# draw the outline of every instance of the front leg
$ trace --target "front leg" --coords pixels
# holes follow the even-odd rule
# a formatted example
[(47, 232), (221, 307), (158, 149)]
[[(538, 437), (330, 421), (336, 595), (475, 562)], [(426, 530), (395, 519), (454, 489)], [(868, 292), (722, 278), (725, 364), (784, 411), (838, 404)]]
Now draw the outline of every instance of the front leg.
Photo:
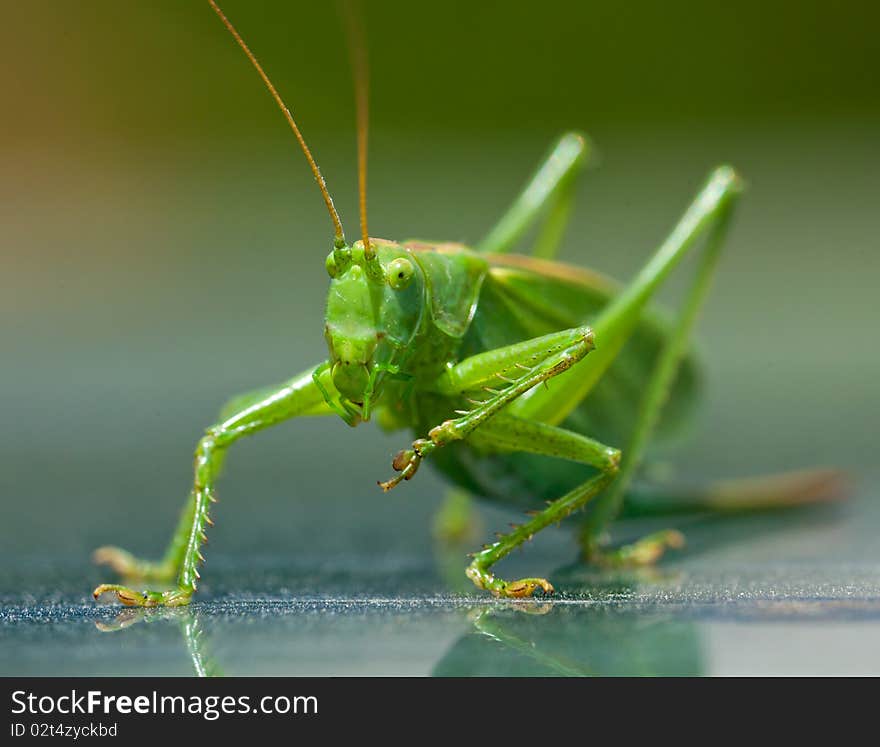
[[(213, 524), (209, 515), (210, 505), (216, 501), (216, 483), (227, 448), (238, 439), (299, 415), (333, 413), (313, 378), (315, 367), (258, 398), (246, 395), (237, 399), (245, 404), (242, 409), (209, 428), (198, 444), (195, 455), (194, 484), (177, 529), (164, 559), (159, 563), (150, 563), (138, 560), (125, 551), (112, 547), (102, 548), (95, 553), (96, 560), (109, 565), (126, 576), (143, 579), (169, 581), (177, 574), (176, 588), (159, 591), (148, 590), (140, 591), (118, 584), (102, 584), (92, 592), (96, 599), (105, 593), (113, 592), (124, 605), (146, 607), (187, 605), (196, 589), (199, 576), (198, 566), (204, 560), (200, 547), (206, 539), (206, 528)], [(328, 380), (324, 386), (333, 386)]]
[[(477, 428), (527, 391), (567, 370), (584, 358), (593, 347), (593, 333), (589, 327), (577, 327), (472, 356), (442, 374), (434, 383), (433, 390), (452, 398), (465, 398), (475, 406), (471, 411), (457, 411), (461, 417), (447, 420), (430, 430), (427, 438), (418, 439), (412, 443), (411, 448), (400, 451), (392, 462), (393, 469), (399, 473), (390, 480), (378, 483), (386, 492), (404, 480), (410, 480), (417, 472), (422, 459), (438, 448), (450, 442), (464, 439)], [(481, 401), (472, 397), (487, 397)]]

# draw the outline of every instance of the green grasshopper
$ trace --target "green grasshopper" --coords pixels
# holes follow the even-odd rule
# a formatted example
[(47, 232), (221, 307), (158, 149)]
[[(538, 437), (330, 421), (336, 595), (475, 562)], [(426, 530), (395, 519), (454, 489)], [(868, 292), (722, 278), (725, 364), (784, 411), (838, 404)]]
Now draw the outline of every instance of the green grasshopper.
[[(208, 1), (254, 66), (287, 119), (312, 170), (333, 223), (335, 236), (325, 267), (331, 279), (324, 328), (330, 357), (280, 385), (247, 393), (232, 400), (196, 446), (193, 488), (165, 558), (155, 563), (141, 561), (119, 548), (100, 548), (95, 557), (124, 575), (176, 587), (163, 591), (139, 591), (112, 583), (96, 587), (94, 597), (113, 591), (123, 604), (143, 607), (188, 605), (196, 589), (209, 515), (224, 454), (236, 440), (297, 416), (336, 415), (351, 427), (375, 418), (383, 429), (410, 429), (419, 437), (392, 459), (396, 476), (379, 484), (386, 491), (414, 477), (425, 458), (470, 495), (499, 500), (529, 509), (529, 520), (472, 555), (466, 574), (476, 586), (503, 598), (553, 592), (550, 582), (537, 576), (507, 582), (492, 572), (496, 563), (543, 529), (585, 508), (579, 536), (585, 559), (606, 566), (650, 564), (684, 540), (676, 530), (661, 531), (614, 550), (603, 545), (606, 528), (625, 509), (640, 509), (626, 492), (650, 437), (682, 417), (695, 393), (696, 367), (687, 345), (698, 312), (705, 299), (743, 182), (729, 165), (715, 169), (666, 240), (628, 285), (620, 285), (594, 272), (554, 261), (572, 201), (575, 178), (588, 159), (590, 141), (580, 134), (564, 134), (504, 216), (474, 248), (455, 243), (397, 242), (369, 237), (366, 216), (366, 81), (364, 64), (356, 65), (361, 240), (349, 244), (321, 173), (293, 117), (254, 55), (213, 0)], [(803, 502), (825, 496), (834, 472), (810, 471), (747, 485), (745, 490), (709, 492), (640, 506), (648, 512), (747, 507)], [(681, 309), (667, 322), (648, 306), (669, 273), (699, 244), (703, 250)], [(528, 228), (543, 220), (531, 257), (511, 253)]]

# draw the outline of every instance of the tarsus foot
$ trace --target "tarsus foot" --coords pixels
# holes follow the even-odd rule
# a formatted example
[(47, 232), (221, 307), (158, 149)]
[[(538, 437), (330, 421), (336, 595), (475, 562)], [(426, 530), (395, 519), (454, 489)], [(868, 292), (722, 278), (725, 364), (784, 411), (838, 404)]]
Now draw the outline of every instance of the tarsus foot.
[(605, 568), (628, 568), (649, 566), (655, 564), (664, 554), (667, 549), (680, 549), (684, 547), (685, 541), (684, 535), (679, 531), (670, 529), (657, 532), (646, 536), (633, 543), (621, 546), (613, 550), (604, 550), (593, 547), (586, 550), (585, 555), (587, 560)]
[(96, 600), (105, 593), (115, 593), (118, 599), (123, 605), (135, 607), (182, 606), (189, 604), (192, 596), (192, 591), (183, 589), (176, 589), (162, 592), (145, 590), (146, 591), (136, 591), (122, 585), (114, 584), (102, 584), (95, 588), (92, 595)]
[(392, 467), (398, 474), (385, 482), (379, 481), (379, 485), (386, 493), (404, 480), (410, 480), (416, 473), (423, 458), (432, 452), (438, 446), (430, 439), (418, 439), (412, 443), (412, 448), (402, 450), (397, 453), (392, 462)]
[(507, 583), (505, 587), (497, 593), (498, 596), (514, 598), (522, 598), (531, 597), (539, 587), (546, 596), (554, 593), (554, 587), (546, 580), (542, 578), (527, 578)]
[(508, 598), (524, 598), (531, 597), (540, 588), (546, 596), (554, 593), (554, 587), (544, 578), (526, 578), (511, 582), (507, 582), (494, 576), (481, 568), (472, 564), (466, 569), (466, 574), (478, 588), (490, 591), (494, 596)]

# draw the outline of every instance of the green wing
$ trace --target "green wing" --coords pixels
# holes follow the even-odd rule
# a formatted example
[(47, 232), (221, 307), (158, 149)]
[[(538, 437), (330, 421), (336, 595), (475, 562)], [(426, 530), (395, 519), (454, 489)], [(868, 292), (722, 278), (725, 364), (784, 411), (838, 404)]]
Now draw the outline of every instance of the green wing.
[[(463, 341), (463, 355), (469, 355), (540, 335), (590, 322), (619, 290), (617, 283), (597, 273), (561, 263), (517, 255), (487, 255), (491, 268), (481, 290), (477, 311)], [(625, 446), (633, 426), (643, 391), (648, 381), (653, 364), (666, 338), (668, 326), (660, 312), (650, 310), (609, 370), (578, 409), (565, 421), (564, 426), (589, 435), (611, 445)], [(699, 373), (693, 356), (689, 355), (682, 365), (657, 429), (657, 436), (669, 435), (689, 414), (699, 386)]]

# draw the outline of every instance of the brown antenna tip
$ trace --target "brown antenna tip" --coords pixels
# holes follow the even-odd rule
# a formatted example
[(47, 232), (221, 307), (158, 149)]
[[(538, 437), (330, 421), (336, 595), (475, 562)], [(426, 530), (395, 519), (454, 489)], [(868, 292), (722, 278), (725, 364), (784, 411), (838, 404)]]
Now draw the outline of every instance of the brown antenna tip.
[(338, 248), (345, 245), (344, 233), (340, 219), (319, 168), (310, 151), (290, 111), (257, 59), (232, 24), (227, 18), (214, 0), (209, 0), (210, 5), (254, 66), (266, 86), (287, 120), (306, 158), (315, 178), (329, 213), (334, 229), (335, 244)]

